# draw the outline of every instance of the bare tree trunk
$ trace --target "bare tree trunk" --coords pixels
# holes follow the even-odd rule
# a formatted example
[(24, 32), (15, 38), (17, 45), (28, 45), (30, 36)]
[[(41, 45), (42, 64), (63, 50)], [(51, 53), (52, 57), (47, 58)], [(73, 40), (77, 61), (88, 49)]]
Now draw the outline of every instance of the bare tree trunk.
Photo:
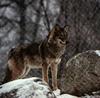
[(26, 9), (25, 0), (20, 0), (17, 4), (19, 8), (20, 20), (19, 24), (20, 28), (20, 33), (19, 31), (20, 36), (19, 40), (19, 44), (23, 44), (25, 40), (25, 32), (26, 34), (25, 25), (25, 21), (26, 21), (25, 17), (25, 13)]

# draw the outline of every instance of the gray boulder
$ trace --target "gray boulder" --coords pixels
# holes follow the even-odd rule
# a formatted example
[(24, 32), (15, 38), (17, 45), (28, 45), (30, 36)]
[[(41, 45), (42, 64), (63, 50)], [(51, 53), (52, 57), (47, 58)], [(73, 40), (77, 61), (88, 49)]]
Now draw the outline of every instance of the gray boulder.
[(86, 94), (91, 94), (91, 92), (95, 91), (100, 90), (100, 50), (91, 50), (81, 53), (78, 54), (72, 58), (67, 62), (63, 73), (64, 73), (60, 80), (60, 88), (62, 91), (62, 92), (71, 94), (80, 96)]

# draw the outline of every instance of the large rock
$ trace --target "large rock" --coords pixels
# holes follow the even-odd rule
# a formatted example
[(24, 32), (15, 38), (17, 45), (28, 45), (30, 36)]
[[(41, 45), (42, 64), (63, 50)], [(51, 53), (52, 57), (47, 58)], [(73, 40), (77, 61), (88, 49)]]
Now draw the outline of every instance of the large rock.
[(56, 98), (54, 94), (50, 89), (48, 85), (40, 79), (38, 78), (29, 78), (25, 79), (21, 79), (12, 81), (7, 83), (0, 86), (0, 98)]
[(72, 58), (67, 62), (63, 73), (64, 73), (62, 78), (60, 80), (60, 87), (62, 91), (63, 92), (76, 95), (80, 96), (84, 94), (88, 94), (94, 91), (100, 90), (100, 50), (92, 51), (94, 50), (91, 50), (78, 54)]

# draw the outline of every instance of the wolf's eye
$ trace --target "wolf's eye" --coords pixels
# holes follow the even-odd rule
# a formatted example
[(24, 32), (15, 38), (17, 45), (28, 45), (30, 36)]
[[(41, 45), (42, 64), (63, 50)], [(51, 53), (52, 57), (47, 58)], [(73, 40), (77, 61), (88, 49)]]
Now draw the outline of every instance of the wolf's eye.
[(59, 36), (59, 39), (62, 41), (64, 41), (64, 38), (61, 36)]

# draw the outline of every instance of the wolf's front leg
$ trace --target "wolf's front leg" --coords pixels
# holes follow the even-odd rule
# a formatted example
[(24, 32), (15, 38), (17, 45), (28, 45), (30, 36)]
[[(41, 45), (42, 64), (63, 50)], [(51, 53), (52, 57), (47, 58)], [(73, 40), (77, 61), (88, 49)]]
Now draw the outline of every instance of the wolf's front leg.
[(52, 78), (52, 82), (53, 90), (54, 90), (58, 89), (57, 81), (57, 77), (58, 65), (56, 64), (52, 64), (51, 67)]
[(48, 83), (49, 83), (48, 76), (48, 64), (47, 63), (43, 63), (42, 66), (42, 76), (43, 80), (47, 82)]

